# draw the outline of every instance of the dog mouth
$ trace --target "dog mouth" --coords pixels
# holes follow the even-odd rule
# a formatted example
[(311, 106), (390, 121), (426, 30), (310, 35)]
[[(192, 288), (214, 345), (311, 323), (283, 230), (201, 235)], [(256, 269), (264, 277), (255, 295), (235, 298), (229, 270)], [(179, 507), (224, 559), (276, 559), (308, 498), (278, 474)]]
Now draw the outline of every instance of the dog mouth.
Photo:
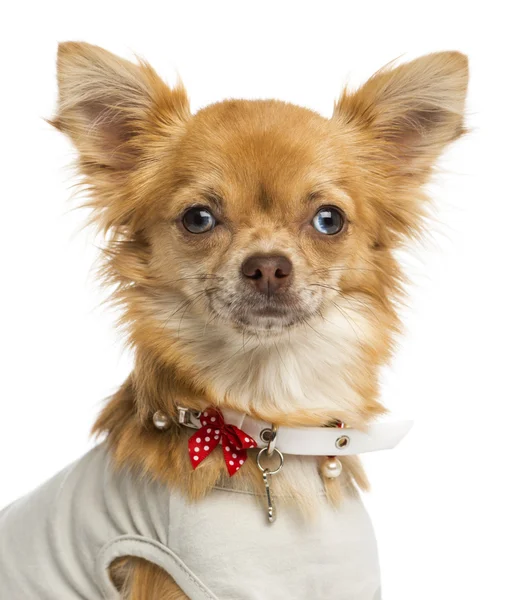
[(227, 321), (236, 328), (247, 332), (262, 333), (275, 333), (289, 329), (308, 321), (317, 311), (317, 306), (310, 306), (295, 294), (290, 293), (279, 296), (237, 296), (233, 298), (219, 298), (215, 296), (210, 298), (210, 307), (213, 313), (223, 321)]

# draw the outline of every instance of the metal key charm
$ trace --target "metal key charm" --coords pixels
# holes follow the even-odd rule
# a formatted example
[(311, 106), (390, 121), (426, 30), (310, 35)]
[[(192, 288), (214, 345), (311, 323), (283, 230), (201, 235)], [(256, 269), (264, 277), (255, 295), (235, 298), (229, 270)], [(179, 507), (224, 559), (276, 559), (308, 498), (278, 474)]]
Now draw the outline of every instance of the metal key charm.
[(267, 451), (267, 447), (261, 449), (257, 457), (257, 464), (262, 473), (265, 489), (267, 504), (267, 516), (269, 523), (273, 523), (276, 519), (276, 512), (272, 497), (270, 485), (271, 476), (277, 474), (282, 469), (284, 462), (284, 457), (282, 453), (274, 447), (272, 453), (276, 453), (279, 456), (280, 462), (278, 467), (273, 470), (263, 467), (262, 462), (262, 456)]
[(270, 487), (270, 483), (268, 478), (269, 474), (269, 470), (265, 469), (262, 474), (265, 486), (265, 489), (268, 506), (268, 520), (270, 523), (274, 522), (276, 518), (275, 509), (272, 499)]

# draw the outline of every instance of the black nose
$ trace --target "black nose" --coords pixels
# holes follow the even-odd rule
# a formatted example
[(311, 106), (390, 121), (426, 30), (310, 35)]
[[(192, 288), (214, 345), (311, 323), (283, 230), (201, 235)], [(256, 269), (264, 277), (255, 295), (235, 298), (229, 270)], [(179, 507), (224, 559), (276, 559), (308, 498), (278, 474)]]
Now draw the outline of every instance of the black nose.
[(287, 287), (291, 280), (293, 266), (291, 262), (287, 257), (279, 255), (275, 256), (265, 255), (254, 255), (247, 258), (243, 263), (241, 268), (243, 276), (254, 285), (259, 292), (269, 295), (277, 292), (281, 289)]

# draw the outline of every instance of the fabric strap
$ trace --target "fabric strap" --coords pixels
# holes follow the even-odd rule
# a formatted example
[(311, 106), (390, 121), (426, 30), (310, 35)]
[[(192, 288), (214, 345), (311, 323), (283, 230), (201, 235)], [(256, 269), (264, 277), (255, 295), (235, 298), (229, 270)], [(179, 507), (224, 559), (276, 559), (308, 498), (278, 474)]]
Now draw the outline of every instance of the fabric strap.
[[(397, 421), (371, 424), (365, 431), (349, 428), (321, 427), (278, 427), (276, 436), (275, 447), (284, 454), (316, 456), (342, 456), (353, 455), (382, 450), (393, 449), (407, 434), (414, 423), (409, 420)], [(260, 448), (266, 447), (269, 442), (260, 435), (265, 431), (269, 431), (273, 425), (230, 409), (222, 410), (225, 422), (235, 426), (251, 436), (257, 443)], [(191, 415), (186, 425), (195, 429), (201, 427), (200, 419)]]

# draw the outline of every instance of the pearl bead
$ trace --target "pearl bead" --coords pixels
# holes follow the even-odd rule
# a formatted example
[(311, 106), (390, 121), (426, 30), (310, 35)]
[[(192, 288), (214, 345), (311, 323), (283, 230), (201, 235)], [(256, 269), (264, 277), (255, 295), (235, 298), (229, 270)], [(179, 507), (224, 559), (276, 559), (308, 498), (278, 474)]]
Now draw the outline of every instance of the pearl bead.
[(166, 414), (161, 411), (156, 411), (153, 416), (153, 423), (156, 428), (163, 431), (168, 429), (171, 425), (171, 420)]
[(324, 477), (329, 478), (335, 478), (339, 477), (342, 471), (342, 464), (339, 459), (333, 457), (329, 457), (322, 462), (321, 468), (321, 472)]

